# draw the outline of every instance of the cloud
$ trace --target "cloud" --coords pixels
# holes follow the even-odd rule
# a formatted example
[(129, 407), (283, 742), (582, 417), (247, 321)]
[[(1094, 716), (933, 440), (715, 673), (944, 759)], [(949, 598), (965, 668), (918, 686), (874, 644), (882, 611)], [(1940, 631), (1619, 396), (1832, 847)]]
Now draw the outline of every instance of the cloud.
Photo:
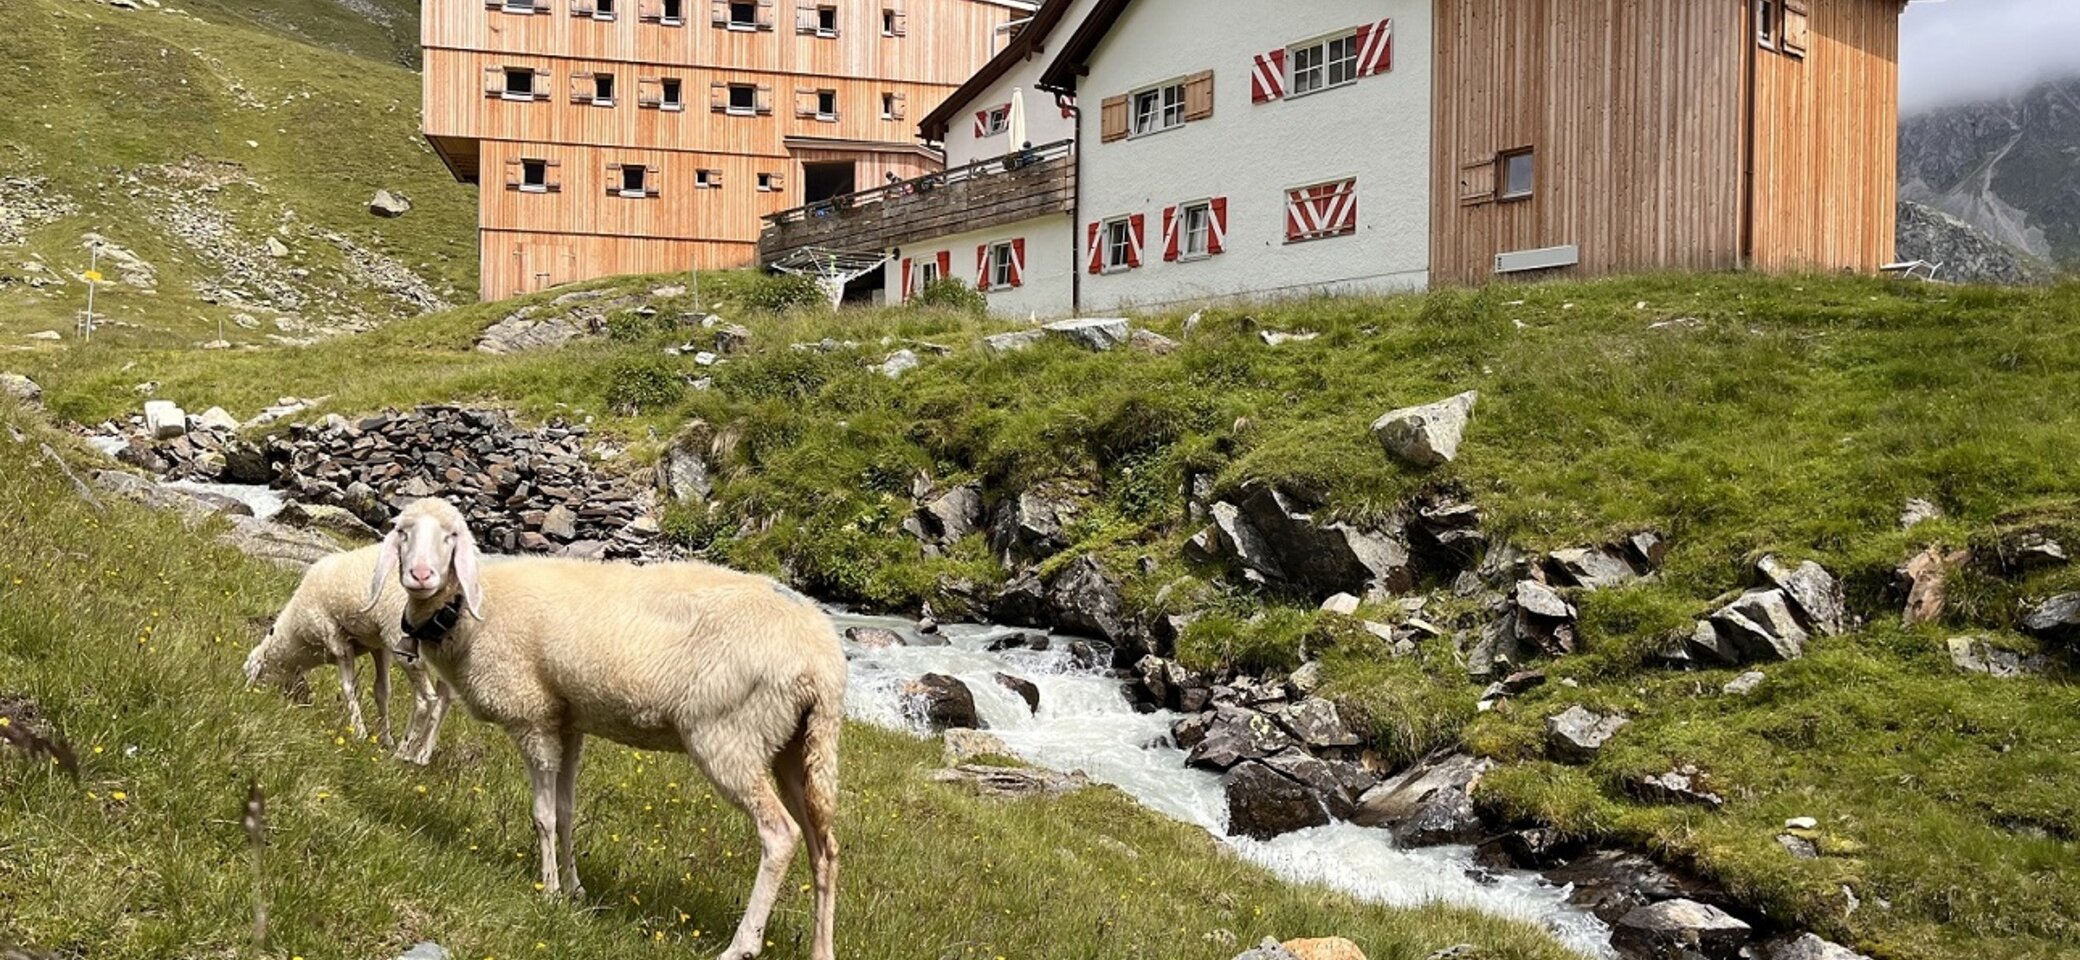
[(1902, 16), (1901, 91), (1903, 112), (1910, 113), (1948, 104), (2001, 97), (2055, 77), (2080, 74), (2080, 0), (1915, 0)]

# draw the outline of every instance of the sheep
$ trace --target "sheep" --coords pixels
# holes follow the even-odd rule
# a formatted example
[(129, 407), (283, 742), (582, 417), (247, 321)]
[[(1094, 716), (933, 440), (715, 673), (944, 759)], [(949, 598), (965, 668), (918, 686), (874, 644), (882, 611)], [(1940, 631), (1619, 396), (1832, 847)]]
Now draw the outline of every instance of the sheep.
[(506, 729), (529, 768), (543, 892), (583, 898), (572, 846), (574, 795), (584, 740), (588, 734), (642, 749), (686, 752), (723, 795), (754, 821), (761, 843), (761, 860), (745, 911), (723, 960), (747, 960), (760, 954), (769, 915), (796, 847), (805, 837), (812, 865), (816, 922), (811, 960), (833, 960), (838, 847), (834, 827), (846, 662), (832, 621), (811, 602), (769, 579), (700, 563), (645, 565), (533, 557), (485, 566), (461, 512), (444, 500), (429, 497), (406, 505), (385, 537), (367, 601), (373, 608), (393, 575), (407, 593), (401, 656), (426, 658), (455, 690), (471, 715)]
[[(270, 683), (301, 699), (308, 699), (307, 671), (329, 662), (338, 665), (351, 728), (358, 739), (369, 735), (360, 703), (356, 661), (363, 652), (373, 656), (375, 710), (381, 743), (390, 747), (394, 741), (388, 712), (392, 650), (401, 636), (402, 598), (372, 608), (363, 603), (364, 584), (378, 571), (379, 549), (373, 545), (352, 551), (330, 555), (313, 564), (264, 637), (251, 651), (243, 667), (248, 684)], [(413, 690), (414, 705), (403, 742), (397, 745), (397, 758), (423, 766), (430, 762), (451, 693), (424, 665), (405, 664), (405, 671)]]

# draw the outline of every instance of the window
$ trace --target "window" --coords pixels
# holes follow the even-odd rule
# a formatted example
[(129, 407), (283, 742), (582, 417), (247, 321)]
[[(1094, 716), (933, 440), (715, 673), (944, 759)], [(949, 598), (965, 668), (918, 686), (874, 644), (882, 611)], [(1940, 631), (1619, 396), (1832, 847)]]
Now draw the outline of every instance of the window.
[(714, 169), (699, 169), (696, 171), (695, 184), (696, 188), (708, 189), (719, 188), (721, 184), (721, 171)]
[(731, 2), (728, 6), (728, 15), (727, 28), (735, 30), (757, 30), (757, 4), (753, 2)]
[(756, 190), (763, 192), (771, 192), (778, 189), (778, 179), (776, 175), (768, 172), (761, 172), (756, 175)]
[(916, 263), (917, 274), (915, 288), (921, 291), (940, 279), (937, 260), (928, 258)]
[(1009, 105), (1005, 104), (992, 108), (985, 112), (978, 136), (993, 136), (1004, 133), (1008, 130)]
[(1288, 48), (1287, 61), (1292, 71), (1287, 96), (1297, 96), (1353, 82), (1358, 78), (1358, 39), (1354, 32)]
[(503, 94), (506, 99), (525, 100), (533, 100), (535, 95), (535, 71), (530, 68), (505, 68), (504, 73), (504, 83)]
[(881, 118), (887, 120), (898, 119), (896, 94), (889, 92), (884, 92), (881, 96)]
[(597, 20), (610, 21), (616, 18), (616, 7), (615, 0), (594, 0), (592, 17)]
[(819, 120), (836, 120), (838, 115), (837, 98), (837, 91), (826, 89), (816, 91), (816, 115)]
[(681, 25), (684, 21), (684, 0), (661, 0), (661, 22), (668, 25)]
[(1134, 93), (1133, 136), (1140, 136), (1158, 132), (1184, 124), (1184, 85), (1181, 81)]
[(1137, 259), (1134, 252), (1132, 224), (1129, 219), (1123, 218), (1106, 222), (1104, 226), (1104, 238), (1105, 244), (1103, 265), (1105, 271), (1132, 269)]
[(522, 173), (518, 189), (529, 192), (547, 192), (548, 188), (547, 161), (539, 159), (522, 159)]
[(1535, 167), (1533, 151), (1529, 148), (1503, 152), (1498, 159), (1499, 170), (1498, 175), (1501, 187), (1498, 197), (1503, 200), (1518, 200), (1532, 197), (1535, 190)]
[(615, 79), (613, 74), (601, 73), (593, 76), (592, 101), (594, 105), (610, 107), (614, 105), (615, 87)]
[(751, 115), (755, 113), (756, 105), (756, 88), (749, 84), (733, 84), (728, 87), (728, 113), (736, 115)]
[(992, 245), (989, 252), (989, 271), (988, 280), (990, 289), (1007, 289), (1017, 285), (1015, 266), (1015, 257), (1013, 244), (1007, 241)]
[(648, 180), (648, 169), (640, 165), (622, 165), (619, 169), (619, 195), (628, 198), (640, 198), (652, 194)]
[(1179, 240), (1179, 259), (1193, 259), (1211, 255), (1212, 215), (1210, 203), (1200, 202), (1185, 205), (1180, 209)]
[(1784, 0), (1780, 26), (1781, 36), (1780, 50), (1786, 55), (1795, 59), (1803, 59), (1810, 45), (1810, 20), (1807, 8), (1807, 0)]
[(538, 12), (547, 12), (546, 6), (538, 8), (534, 0), (504, 0), (502, 8), (505, 12), (520, 14), (532, 14)]
[(816, 7), (816, 32), (819, 37), (837, 37), (837, 7), (826, 5)]
[(882, 12), (882, 36), (887, 37), (901, 37), (906, 35), (906, 16), (902, 11), (892, 8), (884, 8)]
[(1755, 19), (1758, 44), (1766, 48), (1775, 49), (1777, 45), (1777, 10), (1778, 0), (1755, 0)]
[(683, 88), (682, 80), (675, 78), (663, 78), (660, 82), (661, 97), (660, 108), (669, 111), (680, 111), (684, 109)]

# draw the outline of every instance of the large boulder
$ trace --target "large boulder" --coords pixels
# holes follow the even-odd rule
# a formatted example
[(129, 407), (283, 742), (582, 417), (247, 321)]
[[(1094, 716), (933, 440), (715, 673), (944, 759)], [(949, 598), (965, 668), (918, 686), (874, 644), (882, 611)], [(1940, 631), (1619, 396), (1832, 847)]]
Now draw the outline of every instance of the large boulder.
[(1597, 752), (1621, 728), (1629, 723), (1629, 719), (1617, 714), (1605, 715), (1576, 704), (1546, 720), (1546, 739), (1549, 751), (1557, 758), (1569, 762), (1584, 763), (1594, 759)]
[[(1230, 515), (1237, 560), (1269, 578), (1318, 598), (1339, 592), (1362, 594), (1375, 586), (1399, 593), (1414, 585), (1411, 558), (1406, 544), (1391, 536), (1341, 523), (1318, 524), (1312, 515), (1297, 508), (1285, 495), (1267, 484), (1254, 487), (1239, 505), (1239, 514)], [(1226, 542), (1231, 536), (1219, 503), (1215, 505), (1215, 520)], [(1250, 539), (1239, 528), (1244, 525), (1255, 535), (1255, 546), (1247, 549), (1240, 546)], [(1252, 549), (1268, 554), (1253, 566), (1248, 558)]]
[(186, 414), (176, 403), (164, 400), (147, 400), (143, 406), (147, 434), (154, 439), (164, 440), (182, 436), (186, 433)]
[(1612, 945), (1626, 955), (1654, 960), (1737, 960), (1753, 931), (1748, 924), (1711, 905), (1688, 899), (1671, 899), (1636, 908), (1619, 919), (1612, 931)]
[(954, 728), (981, 729), (983, 725), (978, 715), (972, 691), (959, 679), (942, 674), (929, 673), (906, 684), (903, 691), (919, 715), (931, 728), (941, 731)]
[(1089, 785), (1089, 779), (1081, 770), (1064, 773), (1032, 767), (1006, 767), (983, 764), (966, 763), (954, 767), (932, 771), (930, 777), (933, 781), (963, 784), (975, 793), (985, 797), (1008, 800), (1032, 797), (1054, 797), (1079, 790)]
[(1000, 356), (1028, 348), (1046, 338), (1047, 334), (1044, 330), (1030, 329), (996, 334), (984, 337), (981, 343), (984, 350), (992, 356)]
[(1218, 771), (1227, 770), (1242, 762), (1270, 756), (1293, 744), (1292, 738), (1267, 715), (1241, 706), (1223, 705), (1218, 707), (1212, 720), (1205, 729), (1203, 738), (1190, 749), (1186, 762), (1191, 766)]
[(1058, 483), (1042, 483), (1030, 487), (1000, 503), (991, 524), (990, 535), (991, 549), (1000, 556), (1042, 560), (1060, 551), (1069, 544), (1063, 528), (1076, 515), (1077, 501), (1067, 489)]
[(1389, 453), (1413, 465), (1427, 467), (1454, 460), (1464, 430), (1478, 397), (1477, 391), (1468, 391), (1438, 402), (1389, 411), (1372, 424), (1371, 433)]
[(1047, 601), (1054, 623), (1061, 631), (1093, 637), (1118, 645), (1125, 645), (1136, 639), (1124, 612), (1124, 605), (1118, 586), (1093, 555), (1085, 555), (1070, 563), (1054, 577), (1047, 587)]
[(1638, 853), (1608, 850), (1600, 850), (1579, 856), (1544, 873), (1552, 883), (1572, 887), (1568, 899), (1570, 903), (1588, 910), (1604, 922), (1613, 924), (1637, 907), (1672, 898), (1687, 898), (1705, 901), (1725, 900), (1727, 893), (1722, 888), (1666, 867)]
[(0, 394), (11, 397), (25, 405), (38, 405), (42, 397), (42, 388), (32, 379), (24, 375), (11, 372), (0, 372)]
[(1049, 335), (1088, 350), (1097, 351), (1106, 351), (1125, 344), (1131, 334), (1129, 321), (1123, 318), (1077, 318), (1046, 324), (1042, 329)]
[(1808, 634), (1792, 611), (1786, 593), (1780, 589), (1751, 591), (1711, 615), (1711, 621), (1720, 637), (1730, 642), (1742, 660), (1789, 660), (1801, 657)]
[(1296, 960), (1367, 960), (1366, 954), (1353, 942), (1343, 937), (1327, 937), (1323, 938), (1299, 938), (1286, 940), (1282, 945)]
[(2006, 679), (2042, 672), (2047, 663), (2046, 657), (2038, 655), (2027, 655), (1995, 647), (1979, 637), (1950, 637), (1945, 643), (1953, 664), (1961, 670)]
[(2053, 596), (2031, 608), (2024, 615), (2022, 625), (2025, 631), (2046, 639), (2059, 640), (2068, 640), (2080, 634), (2080, 593), (2067, 593)]
[(384, 218), (398, 218), (411, 210), (411, 205), (408, 199), (387, 189), (379, 189), (369, 201), (368, 210), (373, 215)]
[(1244, 761), (1228, 771), (1222, 780), (1229, 814), (1228, 834), (1266, 840), (1285, 833), (1330, 823), (1330, 815), (1321, 798), (1306, 786), (1261, 761)]
[(1847, 620), (1843, 586), (1817, 562), (1805, 561), (1793, 566), (1770, 554), (1761, 559), (1757, 567), (1769, 581), (1782, 590), (1810, 629), (1824, 636), (1835, 636), (1843, 632)]
[(1363, 740), (1346, 726), (1333, 702), (1322, 698), (1308, 698), (1288, 706), (1276, 716), (1276, 722), (1295, 738), (1312, 750), (1355, 747)]
[(951, 544), (974, 532), (981, 523), (983, 512), (981, 484), (969, 483), (952, 487), (918, 508), (917, 516), (929, 537), (937, 543)]
[(303, 570), (320, 559), (339, 552), (340, 544), (318, 530), (300, 529), (247, 516), (233, 516), (231, 528), (219, 537), (221, 541), (254, 558), (264, 560), (286, 569)]
[(1591, 590), (1615, 587), (1636, 579), (1641, 575), (1624, 548), (1612, 546), (1593, 546), (1556, 550), (1548, 555), (1548, 568), (1559, 575), (1566, 583)]
[(950, 728), (942, 733), (942, 761), (946, 767), (956, 767), (982, 756), (1010, 756), (1010, 750), (1000, 738), (993, 734), (966, 728)]
[(1037, 685), (1030, 681), (1007, 673), (997, 672), (993, 677), (999, 685), (1019, 696), (1024, 701), (1031, 712), (1037, 712), (1040, 704), (1040, 695)]
[(1472, 794), (1494, 762), (1462, 753), (1432, 755), (1394, 777), (1368, 789), (1358, 801), (1358, 810), (1350, 819), (1359, 825), (1388, 828), (1398, 840), (1411, 846), (1466, 842), (1476, 839), (1481, 827), (1472, 802)]

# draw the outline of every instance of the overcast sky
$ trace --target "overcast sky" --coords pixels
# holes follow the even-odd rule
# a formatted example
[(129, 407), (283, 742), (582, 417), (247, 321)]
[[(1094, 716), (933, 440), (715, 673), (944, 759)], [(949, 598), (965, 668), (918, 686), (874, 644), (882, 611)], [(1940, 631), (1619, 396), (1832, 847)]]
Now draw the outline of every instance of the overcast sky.
[(2080, 0), (1914, 0), (1902, 17), (1902, 108), (1905, 113), (1951, 103), (2002, 96), (2051, 77), (2080, 74)]

